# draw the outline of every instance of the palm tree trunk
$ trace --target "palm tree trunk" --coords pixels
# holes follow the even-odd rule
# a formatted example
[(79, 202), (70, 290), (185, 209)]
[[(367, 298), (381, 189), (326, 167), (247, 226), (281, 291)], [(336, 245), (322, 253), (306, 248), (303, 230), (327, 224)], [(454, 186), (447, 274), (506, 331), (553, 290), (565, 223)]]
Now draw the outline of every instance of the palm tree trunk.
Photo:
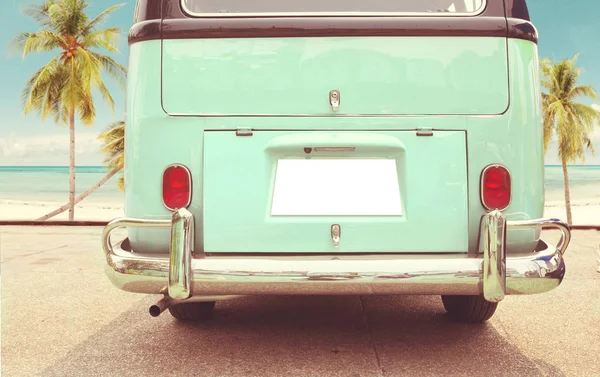
[[(110, 172), (97, 183), (89, 189), (73, 200), (73, 205), (78, 203), (84, 199), (88, 196), (94, 191), (105, 183), (111, 178), (119, 171), (123, 168), (121, 167), (117, 167)], [(38, 221), (43, 221), (55, 216), (65, 211), (66, 210), (71, 208), (71, 201), (61, 207), (35, 220)]]
[(563, 158), (562, 163), (564, 181), (565, 203), (565, 204), (567, 216), (567, 221), (568, 225), (572, 225), (571, 201), (570, 199), (569, 182), (568, 173), (566, 161)]
[(70, 181), (69, 196), (69, 221), (74, 221), (75, 191), (75, 107), (72, 105), (70, 113), (70, 148), (69, 169)]

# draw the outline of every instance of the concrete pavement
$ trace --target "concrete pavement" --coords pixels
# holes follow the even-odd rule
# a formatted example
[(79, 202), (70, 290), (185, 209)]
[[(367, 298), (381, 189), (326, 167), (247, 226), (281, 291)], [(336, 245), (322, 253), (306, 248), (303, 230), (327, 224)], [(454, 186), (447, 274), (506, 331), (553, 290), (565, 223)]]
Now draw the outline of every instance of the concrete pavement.
[[(362, 296), (252, 297), (217, 303), (214, 320), (197, 324), (177, 323), (167, 311), (157, 318), (150, 317), (146, 309), (159, 298), (123, 292), (112, 286), (103, 273), (104, 262), (99, 243), (101, 227), (0, 227), (0, 244), (2, 287), (2, 376), (137, 376), (146, 374), (164, 376), (437, 376), (591, 376), (600, 374), (600, 276), (596, 271), (595, 251), (600, 243), (600, 231), (575, 231), (572, 243), (566, 255), (567, 277), (559, 288), (549, 293), (530, 296), (508, 296), (490, 321), (483, 325), (461, 325), (448, 320), (438, 296)], [(556, 234), (548, 231), (548, 240), (556, 240)]]

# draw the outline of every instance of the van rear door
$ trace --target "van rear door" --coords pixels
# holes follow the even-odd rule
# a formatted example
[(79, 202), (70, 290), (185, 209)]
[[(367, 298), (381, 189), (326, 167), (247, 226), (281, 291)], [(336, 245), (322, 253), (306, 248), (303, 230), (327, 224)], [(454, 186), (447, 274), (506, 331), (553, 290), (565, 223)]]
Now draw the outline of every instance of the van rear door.
[[(207, 131), (204, 136), (203, 223), (204, 251), (208, 253), (234, 252), (242, 253), (339, 253), (466, 252), (468, 247), (467, 173), (466, 160), (466, 133), (462, 131), (436, 131), (424, 137), (413, 131), (376, 132), (372, 131), (258, 131), (249, 136), (238, 136), (232, 131)], [(337, 247), (331, 230), (337, 224), (341, 231)]]

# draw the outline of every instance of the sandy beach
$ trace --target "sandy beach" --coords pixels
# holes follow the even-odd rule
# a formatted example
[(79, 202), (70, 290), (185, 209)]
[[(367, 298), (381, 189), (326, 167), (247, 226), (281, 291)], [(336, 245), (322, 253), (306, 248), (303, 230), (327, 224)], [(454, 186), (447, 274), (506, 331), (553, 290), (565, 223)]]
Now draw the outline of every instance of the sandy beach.
[[(43, 202), (8, 200), (0, 200), (0, 220), (34, 220), (62, 206), (65, 203), (53, 202)], [(86, 203), (85, 200), (76, 205), (75, 218), (77, 220), (109, 221), (115, 218), (124, 216), (124, 206), (122, 202), (90, 202)], [(597, 199), (583, 200), (573, 200), (572, 207), (573, 225), (600, 225), (600, 203)], [(554, 217), (562, 219), (566, 221), (566, 212), (564, 204), (559, 201), (547, 201), (544, 214), (544, 217)], [(50, 220), (68, 220), (68, 210), (54, 217)]]
[[(572, 203), (571, 208), (573, 220), (573, 225), (600, 225), (600, 203), (598, 202), (587, 200), (577, 200)], [(547, 202), (545, 206), (544, 217), (550, 217), (559, 218), (566, 221), (566, 211), (564, 203), (554, 202)]]
[[(65, 204), (66, 203), (50, 202), (20, 201), (15, 200), (0, 200), (0, 220), (35, 220), (49, 213)], [(97, 202), (87, 203), (84, 200), (76, 205), (75, 214), (75, 220), (100, 221), (109, 221), (115, 218), (124, 216), (124, 207), (123, 203), (95, 203)], [(68, 210), (48, 220), (68, 220)]]

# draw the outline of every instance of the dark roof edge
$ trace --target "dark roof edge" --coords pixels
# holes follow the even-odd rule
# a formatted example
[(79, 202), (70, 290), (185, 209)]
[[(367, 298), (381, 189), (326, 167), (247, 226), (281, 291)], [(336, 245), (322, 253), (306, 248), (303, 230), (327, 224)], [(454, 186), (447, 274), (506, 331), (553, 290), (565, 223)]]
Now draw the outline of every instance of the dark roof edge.
[(293, 20), (277, 18), (245, 19), (184, 19), (154, 20), (139, 22), (132, 27), (129, 33), (129, 44), (150, 40), (171, 39), (243, 38), (308, 37), (337, 36), (425, 36), (504, 37), (522, 39), (537, 43), (538, 38), (536, 29), (530, 22), (518, 19), (489, 18), (447, 19), (413, 18), (298, 18)]
[(181, 0), (138, 0), (134, 17), (134, 23), (129, 32), (129, 44), (150, 40), (168, 39), (244, 37), (249, 38), (256, 37), (335, 36), (491, 36), (521, 39), (537, 43), (538, 38), (536, 29), (530, 21), (526, 0), (487, 0), (486, 8), (480, 16), (451, 18), (421, 17), (290, 17), (230, 18), (191, 18), (185, 15), (181, 7)]

